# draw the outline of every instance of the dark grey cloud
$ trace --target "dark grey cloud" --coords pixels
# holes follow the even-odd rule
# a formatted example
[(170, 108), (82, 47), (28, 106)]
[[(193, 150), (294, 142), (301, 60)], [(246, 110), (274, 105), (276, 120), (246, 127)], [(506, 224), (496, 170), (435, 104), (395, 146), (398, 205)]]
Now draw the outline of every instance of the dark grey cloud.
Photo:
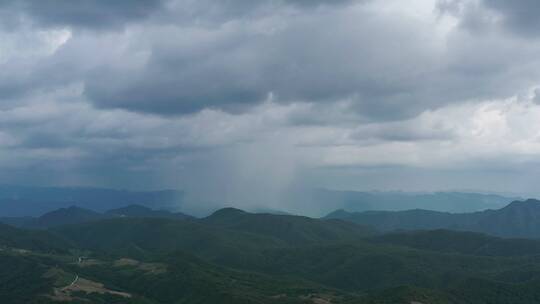
[[(174, 19), (174, 15), (181, 16), (186, 20), (192, 22), (195, 18), (199, 24), (207, 22), (207, 24), (223, 22), (237, 18), (241, 18), (260, 17), (262, 14), (282, 9), (310, 9), (315, 8), (340, 6), (353, 3), (372, 1), (373, 0), (269, 0), (261, 1), (239, 0), (226, 0), (222, 1), (204, 0), (195, 1), (185, 0), (171, 0), (169, 3), (170, 11), (175, 15), (168, 14), (166, 12), (161, 16), (168, 16)], [(175, 21), (181, 23), (185, 20), (177, 20)], [(169, 18), (165, 20), (171, 21)]]
[[(164, 114), (193, 113), (205, 108), (218, 108), (233, 112), (243, 111), (245, 107), (262, 102), (276, 88), (286, 103), (292, 98), (312, 98), (318, 100), (345, 96), (341, 90), (326, 86), (303, 84), (304, 88), (281, 89), (292, 81), (299, 82), (309, 73), (318, 71), (303, 71), (303, 67), (309, 62), (296, 63), (301, 68), (296, 71), (283, 70), (277, 66), (295, 63), (282, 61), (288, 56), (286, 48), (275, 59), (264, 54), (295, 41), (296, 37), (272, 38), (237, 29), (237, 33), (232, 32), (200, 46), (194, 41), (197, 50), (186, 53), (183, 49), (184, 45), (177, 46), (168, 42), (185, 33), (178, 33), (169, 38), (165, 32), (159, 43), (150, 46), (151, 60), (141, 69), (130, 69), (128, 64), (112, 65), (107, 60), (89, 71), (84, 68), (86, 58), (81, 57), (92, 55), (82, 48), (93, 46), (78, 45), (77, 36), (70, 40), (53, 55), (28, 68), (28, 63), (9, 62), (0, 75), (5, 78), (0, 87), (0, 98), (6, 100), (44, 89), (54, 89), (57, 84), (64, 85), (69, 82), (85, 81), (85, 94), (99, 107), (127, 109), (137, 111)], [(63, 26), (105, 30), (142, 20), (163, 9), (158, 17), (163, 16), (165, 9), (163, 1), (120, 1), (110, 4), (106, 1), (93, 1), (76, 4), (70, 1), (16, 2), (4, 2), (2, 10), (22, 15), (37, 26), (50, 27)], [(203, 16), (210, 19), (216, 18), (215, 22), (225, 22), (211, 13), (227, 14), (231, 18), (240, 18), (263, 9), (263, 16), (289, 8), (297, 9), (301, 12), (314, 7), (327, 6), (333, 7), (358, 2), (350, 0), (326, 1), (279, 0), (264, 2), (239, 0), (225, 1), (201, 1), (196, 3), (180, 0), (166, 3), (173, 8), (169, 13), (176, 19), (183, 19), (188, 11), (195, 12), (197, 16), (191, 16), (185, 20), (167, 20), (174, 25), (178, 22), (189, 28)], [(149, 20), (151, 27), (153, 23), (163, 25), (163, 20)], [(94, 57), (109, 55), (102, 51)], [(296, 51), (295, 58), (301, 58), (302, 54)], [(126, 61), (118, 57), (111, 60)], [(257, 20), (252, 20), (245, 25), (250, 25)], [(303, 47), (297, 43), (291, 47)], [(115, 46), (104, 44), (104, 48)], [(291, 79), (284, 79), (287, 73)]]
[(152, 61), (141, 70), (129, 71), (111, 69), (107, 67), (99, 68), (91, 72), (85, 83), (85, 94), (96, 106), (107, 108), (121, 108), (141, 112), (156, 113), (165, 115), (183, 113), (191, 113), (199, 111), (205, 108), (219, 108), (231, 110), (244, 104), (258, 103), (264, 99), (266, 93), (257, 87), (251, 77), (256, 78), (256, 75), (247, 75), (242, 71), (237, 71), (229, 68), (232, 62), (219, 62), (207, 63), (200, 61), (178, 58), (178, 62), (173, 62), (167, 58), (160, 58), (155, 52)]
[(540, 10), (540, 2), (533, 0), (505, 1), (506, 0), (482, 0), (478, 2), (462, 0), (439, 0), (437, 8), (443, 12), (452, 14), (460, 18), (462, 26), (473, 31), (480, 31), (491, 30), (501, 28), (513, 34), (528, 37), (537, 36), (540, 32), (540, 21), (538, 17)]
[[(350, 99), (355, 105), (350, 109), (362, 112), (365, 116), (384, 117), (391, 119), (413, 115), (430, 103), (441, 100), (430, 99), (432, 92), (423, 82), (431, 80), (427, 74), (437, 59), (429, 50), (417, 47), (411, 40), (424, 38), (411, 36), (417, 26), (408, 24), (399, 29), (390, 29), (385, 26), (390, 19), (377, 19), (368, 12), (362, 12), (360, 7), (351, 7), (352, 12), (348, 13), (348, 8), (317, 11), (291, 16), (285, 15), (285, 26), (281, 27), (281, 20), (273, 20), (271, 15), (268, 23), (259, 24), (256, 20), (210, 31), (193, 32), (183, 29), (168, 32), (165, 40), (156, 40), (150, 47), (150, 59), (138, 68), (117, 69), (113, 66), (99, 67), (86, 79), (85, 94), (95, 105), (105, 108), (122, 108), (136, 111), (163, 114), (179, 114), (195, 112), (208, 107), (235, 112), (247, 109), (262, 102), (271, 94), (276, 102), (287, 103), (298, 101), (329, 103), (342, 99)], [(375, 29), (381, 32), (377, 36), (371, 35)], [(264, 27), (260, 31), (249, 28)], [(394, 47), (401, 44), (399, 51)], [(184, 41), (175, 44), (170, 41)]]
[[(357, 6), (327, 11), (307, 13), (287, 18), (284, 26), (280, 27), (280, 20), (261, 25), (252, 21), (235, 27), (196, 31), (178, 29), (156, 34), (167, 38), (153, 40), (148, 51), (151, 55), (145, 63), (134, 68), (118, 68), (113, 65), (96, 68), (85, 80), (85, 93), (91, 102), (102, 108), (120, 108), (134, 111), (168, 115), (178, 115), (197, 112), (205, 108), (215, 108), (236, 113), (248, 110), (264, 101), (271, 95), (276, 103), (306, 102), (333, 104), (338, 101), (349, 100), (349, 109), (369, 120), (394, 120), (412, 117), (427, 109), (434, 109), (449, 103), (472, 99), (506, 97), (523, 88), (522, 75), (534, 73), (535, 67), (529, 64), (529, 58), (535, 57), (536, 47), (517, 49), (509, 46), (505, 40), (474, 38), (458, 33), (449, 37), (445, 47), (434, 46), (434, 33), (407, 19), (374, 16)], [(245, 28), (267, 25), (270, 30), (252, 31)], [(401, 25), (388, 28), (392, 21)]]
[[(260, 1), (238, 0), (213, 1), (207, 0), (194, 1), (186, 0), (118, 0), (114, 1), (100, 0), (75, 1), (65, 0), (44, 0), (40, 1), (22, 0), (7, 0), (0, 3), (1, 24), (10, 28), (16, 27), (22, 23), (27, 22), (39, 27), (69, 27), (81, 29), (106, 30), (111, 29), (121, 29), (127, 24), (143, 21), (157, 14), (153, 22), (168, 22), (181, 23), (197, 21), (209, 23), (222, 22), (239, 17), (250, 16), (262, 10), (270, 10), (286, 6), (305, 9), (327, 5), (334, 6), (352, 2), (356, 0), (278, 0)], [(173, 11), (166, 11), (172, 7)]]
[[(406, 166), (409, 189), (429, 184), (429, 177), (415, 182), (412, 178), (421, 166), (426, 170), (435, 166), (439, 180), (435, 188), (444, 187), (449, 166), (459, 165), (475, 172), (474, 178), (463, 177), (455, 187), (483, 179), (482, 169), (497, 164), (510, 168), (515, 160), (526, 165), (536, 155), (537, 106), (528, 102), (508, 102), (504, 98), (527, 95), (540, 83), (540, 45), (533, 35), (537, 22), (520, 9), (534, 10), (533, 2), (465, 1), (446, 1), (438, 7), (461, 19), (461, 27), (433, 14), (433, 7), (427, 2), (328, 0), (231, 0), (91, 1), (5, 1), (0, 4), (0, 109), (0, 181), (160, 188), (167, 187), (195, 189), (215, 200), (273, 200), (269, 193), (322, 168), (318, 179), (352, 183), (359, 166), (373, 169), (358, 180), (372, 182), (369, 187), (398, 188), (400, 180), (384, 185), (388, 178)], [(338, 167), (352, 174), (329, 174), (324, 168)], [(383, 167), (395, 168), (382, 173), (373, 173)], [(490, 19), (490, 14), (500, 15), (502, 19)]]
[(23, 19), (26, 19), (37, 26), (52, 27), (66, 27), (97, 29), (118, 28), (123, 26), (128, 23), (143, 20), (147, 18), (164, 4), (164, 0), (117, 0), (113, 1), (101, 0), (73, 1), (68, 0), (16, 1), (7, 0), (0, 3), (0, 15), (6, 15), (11, 14), (11, 18), (4, 22), (8, 25), (14, 26)]
[[(97, 0), (86, 4), (95, 6), (87, 12), (101, 11), (105, 14), (127, 14), (118, 21), (128, 20), (139, 11), (159, 12), (142, 27), (131, 28), (129, 34), (77, 33), (51, 55), (30, 61), (26, 59), (7, 61), (0, 72), (0, 98), (6, 100), (45, 90), (53, 90), (71, 83), (84, 84), (84, 96), (94, 105), (103, 109), (125, 109), (131, 111), (164, 115), (178, 115), (194, 113), (210, 107), (234, 113), (245, 112), (269, 99), (282, 104), (305, 102), (331, 105), (343, 101), (348, 102), (348, 109), (366, 120), (397, 120), (412, 117), (425, 110), (464, 100), (507, 97), (529, 85), (522, 81), (522, 75), (533, 76), (536, 66), (528, 64), (539, 49), (533, 47), (513, 48), (503, 39), (471, 38), (456, 31), (453, 35), (448, 35), (445, 47), (423, 22), (401, 16), (377, 14), (365, 8), (367, 1), (292, 1), (280, 0), (264, 2), (237, 0), (215, 2), (178, 0), (160, 4), (156, 2), (134, 3), (126, 12), (120, 8), (128, 2), (116, 2), (113, 6)], [(190, 11), (210, 19), (215, 17), (202, 12), (226, 12), (230, 18), (216, 27), (207, 28), (191, 17), (178, 23), (167, 19), (157, 20), (165, 11), (180, 18)], [(32, 7), (46, 4), (14, 2), (9, 7), (33, 11)], [(230, 11), (258, 12), (257, 18), (246, 18), (244, 13), (228, 13)], [(57, 10), (69, 12), (76, 6), (59, 4)], [(61, 17), (51, 15), (51, 20), (68, 23)], [(48, 9), (34, 9), (49, 16)], [(446, 2), (446, 9), (454, 9), (451, 2)], [(322, 121), (303, 117), (303, 121)], [(86, 19), (75, 16), (81, 23)]]
[[(528, 49), (509, 51), (500, 47), (504, 42), (471, 42), (459, 37), (454, 38), (445, 53), (426, 43), (434, 35), (413, 20), (391, 16), (376, 16), (363, 8), (364, 2), (354, 1), (327, 2), (283, 1), (269, 1), (276, 10), (264, 10), (257, 18), (243, 19), (244, 15), (231, 14), (229, 20), (218, 27), (206, 28), (189, 18), (178, 24), (149, 19), (146, 27), (136, 29), (128, 35), (119, 34), (105, 39), (99, 35), (74, 35), (51, 56), (33, 63), (8, 62), (0, 73), (0, 97), (6, 100), (36, 91), (51, 90), (68, 83), (84, 83), (84, 95), (97, 107), (167, 115), (194, 113), (206, 108), (220, 109), (233, 113), (241, 113), (272, 97), (277, 103), (306, 102), (330, 104), (348, 99), (350, 109), (368, 120), (393, 120), (412, 117), (425, 110), (439, 107), (452, 102), (474, 98), (489, 98), (511, 95), (517, 87), (506, 76), (519, 66), (509, 56), (520, 56), (525, 62), (532, 52)], [(165, 7), (185, 6), (185, 10), (204, 8), (221, 12), (237, 8), (253, 12), (265, 5), (233, 1), (221, 2), (203, 1), (190, 5), (185, 1), (178, 1)], [(147, 60), (134, 60), (138, 53), (149, 55)], [(310, 10), (323, 4), (323, 9)], [(112, 7), (111, 14), (120, 11)], [(513, 80), (520, 87), (519, 78)], [(392, 22), (400, 25), (391, 28)], [(499, 82), (505, 85), (492, 85)]]
[(536, 35), (540, 34), (540, 2), (533, 0), (506, 1), (504, 0), (483, 0), (484, 5), (489, 9), (491, 9), (499, 13), (502, 17), (502, 21), (503, 25), (518, 33), (529, 35)]

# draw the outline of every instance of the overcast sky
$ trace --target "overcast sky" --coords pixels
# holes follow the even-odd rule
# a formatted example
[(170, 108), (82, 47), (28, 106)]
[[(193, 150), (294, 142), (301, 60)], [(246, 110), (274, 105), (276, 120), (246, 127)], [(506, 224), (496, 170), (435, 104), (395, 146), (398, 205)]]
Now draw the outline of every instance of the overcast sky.
[(68, 0), (0, 1), (0, 183), (39, 185), (89, 185), (138, 189), (179, 188), (210, 199), (247, 201), (262, 200), (291, 186), (420, 191), (463, 189), (537, 194), (540, 173), (540, 0), (411, 0), (188, 0), (72, 1)]

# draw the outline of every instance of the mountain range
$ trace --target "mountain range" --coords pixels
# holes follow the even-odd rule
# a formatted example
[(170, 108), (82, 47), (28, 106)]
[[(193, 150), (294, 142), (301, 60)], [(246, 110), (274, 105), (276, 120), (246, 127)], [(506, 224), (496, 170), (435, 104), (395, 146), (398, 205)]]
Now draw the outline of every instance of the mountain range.
[[(394, 191), (383, 192), (379, 191), (343, 191), (323, 189), (309, 189), (299, 188), (288, 191), (279, 199), (283, 202), (272, 207), (259, 205), (255, 202), (240, 205), (251, 206), (248, 210), (254, 212), (265, 212), (283, 214), (287, 213), (319, 217), (337, 209), (342, 209), (354, 212), (373, 210), (383, 210), (392, 211), (414, 209), (425, 209), (444, 212), (472, 212), (503, 207), (509, 202), (520, 198), (511, 196), (476, 193), (454, 192), (414, 193)], [(74, 206), (98, 212), (102, 212), (134, 204), (160, 210), (179, 211), (200, 216), (207, 216), (217, 209), (231, 205), (225, 202), (215, 202), (209, 205), (214, 207), (203, 208), (204, 204), (200, 202), (195, 198), (189, 198), (184, 191), (176, 190), (144, 191), (135, 191), (101, 188), (75, 187), (39, 187), (8, 185), (0, 185), (0, 217), (35, 217), (62, 208)]]
[[(338, 220), (335, 225), (342, 225), (346, 222), (351, 222), (362, 225), (367, 230), (386, 232), (404, 230), (423, 230), (444, 229), (477, 232), (495, 236), (519, 238), (540, 238), (540, 200), (529, 199), (525, 201), (515, 201), (500, 209), (465, 213), (452, 213), (418, 209), (402, 211), (381, 211), (349, 212), (342, 210), (334, 211), (323, 218), (327, 220)], [(55, 210), (38, 217), (6, 217), (0, 218), (0, 222), (18, 227), (36, 229), (41, 229), (72, 224), (76, 224), (120, 217), (161, 218), (194, 220), (195, 218), (183, 213), (164, 210), (156, 210), (140, 205), (129, 205), (129, 206), (98, 212), (74, 206)], [(316, 219), (299, 216), (293, 217), (282, 214), (254, 213), (252, 217), (242, 216), (247, 212), (234, 208), (224, 208), (217, 211), (208, 217), (202, 218), (199, 222), (223, 228), (231, 229), (240, 228), (245, 229), (249, 228), (261, 233), (265, 230), (268, 234), (277, 233), (279, 229), (291, 229), (291, 226), (308, 227)], [(318, 233), (316, 230), (304, 231), (305, 236)], [(296, 218), (293, 222), (279, 222), (290, 218)], [(265, 225), (269, 221), (275, 222), (275, 225)]]
[[(540, 200), (514, 201), (501, 209), (467, 213), (449, 213), (423, 210), (350, 212), (338, 211), (324, 218), (313, 218), (286, 214), (252, 213), (233, 208), (223, 208), (206, 217), (196, 218), (181, 214), (134, 205), (98, 212), (73, 206), (56, 210), (37, 217), (9, 218), (22, 229), (0, 223), (0, 299), (9, 299), (9, 303), (51, 304), (55, 303), (192, 304), (235, 303), (252, 304), (289, 303), (293, 304), (448, 304), (469, 303), (473, 304), (538, 303), (540, 296), (540, 245), (536, 229), (540, 211)], [(511, 238), (495, 236), (501, 234), (531, 238)], [(483, 229), (484, 233), (465, 231), (467, 229)]]
[(130, 205), (123, 207), (109, 210), (103, 213), (98, 212), (74, 206), (58, 209), (44, 214), (38, 217), (0, 217), (0, 222), (11, 225), (16, 227), (34, 229), (41, 229), (72, 224), (76, 224), (118, 217), (139, 217), (152, 218), (189, 219), (193, 217), (179, 212), (172, 212), (164, 210), (156, 210), (140, 205)]
[[(119, 211), (99, 213), (116, 215), (75, 224), (54, 225), (50, 228), (27, 230), (0, 224), (0, 297), (14, 303), (52, 304), (61, 302), (82, 303), (164, 304), (169, 303), (207, 304), (220, 303), (268, 304), (272, 303), (319, 304), (388, 304), (433, 303), (446, 304), (469, 303), (476, 304), (537, 303), (540, 296), (540, 241), (531, 239), (508, 239), (470, 232), (442, 230), (383, 233), (366, 226), (338, 219), (318, 219), (291, 215), (255, 214), (232, 208), (222, 209), (205, 218), (143, 216), (157, 214), (136, 206)], [(524, 208), (530, 213), (534, 201), (511, 203), (511, 208)], [(68, 216), (81, 210), (69, 208), (56, 214)], [(132, 210), (137, 216), (127, 216)]]
[(66, 208), (72, 206), (83, 208), (99, 212), (103, 212), (110, 209), (123, 207), (127, 205), (136, 204), (141, 205), (155, 209), (164, 209), (173, 210), (183, 203), (185, 192), (176, 190), (146, 191), (134, 191), (100, 188), (78, 187), (37, 187), (10, 185), (0, 185), (0, 215), (7, 217), (39, 216), (45, 213), (61, 208)]
[(494, 210), (488, 210), (470, 213), (452, 213), (418, 209), (402, 211), (381, 211), (349, 212), (342, 210), (335, 211), (327, 215), (325, 219), (339, 219), (370, 226), (382, 231), (405, 230), (449, 229), (456, 230), (477, 232), (504, 237), (527, 238), (540, 238), (540, 201), (533, 199), (523, 201), (515, 201), (500, 209)]
[(442, 192), (418, 192), (386, 191), (354, 191), (334, 190), (318, 188), (314, 189), (294, 189), (288, 192), (284, 197), (287, 203), (288, 212), (302, 214), (308, 213), (312, 216), (322, 216), (335, 210), (342, 209), (351, 212), (374, 211), (401, 211), (415, 209), (423, 209), (442, 212), (464, 213), (503, 208), (511, 201), (520, 200), (522, 198), (512, 195), (452, 191)]

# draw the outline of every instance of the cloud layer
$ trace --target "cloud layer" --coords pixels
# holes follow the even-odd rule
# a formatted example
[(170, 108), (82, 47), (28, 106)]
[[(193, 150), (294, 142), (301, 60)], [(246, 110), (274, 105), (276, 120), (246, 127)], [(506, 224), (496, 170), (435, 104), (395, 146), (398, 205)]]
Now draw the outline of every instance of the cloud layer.
[[(535, 176), (540, 153), (539, 132), (540, 42), (536, 1), (456, 0), (313, 1), (291, 0), (248, 1), (241, 0), (88, 1), (83, 4), (66, 1), (5, 1), (0, 4), (0, 104), (0, 183), (79, 184), (136, 188), (185, 188), (199, 195), (199, 200), (276, 203), (280, 192), (293, 185), (365, 188), (424, 190), (457, 188), (533, 192), (537, 189), (525, 181)], [(523, 177), (523, 183), (503, 183), (518, 168)], [(407, 174), (406, 183), (394, 182), (396, 176)], [(490, 184), (477, 179), (485, 174)]]

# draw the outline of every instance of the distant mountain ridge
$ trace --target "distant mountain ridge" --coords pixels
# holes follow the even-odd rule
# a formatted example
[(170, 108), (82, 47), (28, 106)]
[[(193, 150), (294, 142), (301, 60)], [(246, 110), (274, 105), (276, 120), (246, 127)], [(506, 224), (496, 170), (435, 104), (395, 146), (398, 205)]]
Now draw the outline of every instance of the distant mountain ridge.
[(66, 208), (62, 208), (45, 214), (31, 221), (25, 223), (23, 227), (28, 228), (47, 228), (51, 227), (82, 223), (104, 219), (109, 217), (107, 215), (86, 209), (74, 206)]
[(103, 213), (98, 212), (76, 206), (72, 206), (65, 208), (61, 208), (44, 214), (38, 217), (23, 217), (19, 218), (15, 217), (0, 218), (0, 223), (6, 224), (21, 228), (38, 229), (43, 229), (60, 226), (87, 223), (107, 219), (121, 217), (146, 218), (188, 219), (193, 219), (193, 217), (179, 212), (175, 213), (164, 210), (155, 210), (139, 205), (130, 205), (125, 207), (109, 210)]
[[(262, 205), (250, 207), (244, 204), (249, 211), (283, 214), (289, 213), (319, 217), (337, 209), (342, 209), (354, 212), (373, 210), (384, 210), (393, 211), (413, 209), (425, 209), (444, 212), (470, 212), (501, 208), (509, 202), (521, 198), (501, 195), (466, 192), (446, 192), (418, 193), (394, 191), (349, 191), (322, 189), (293, 189), (282, 197), (284, 205), (271, 207)], [(193, 210), (193, 201), (188, 202), (185, 192), (180, 190), (136, 191), (103, 188), (81, 187), (43, 187), (8, 185), (0, 185), (0, 217), (21, 217), (30, 216), (35, 217), (54, 210), (74, 206), (100, 212), (135, 204), (154, 209), (177, 211), (191, 210), (201, 216), (205, 216), (217, 208), (200, 211)], [(224, 203), (216, 202), (214, 207), (224, 207)]]
[(300, 190), (292, 190), (287, 196), (287, 202), (290, 207), (289, 211), (293, 213), (315, 216), (319, 217), (338, 209), (342, 209), (351, 212), (374, 211), (399, 211), (415, 209), (422, 209), (435, 211), (460, 213), (502, 208), (509, 202), (522, 199), (521, 197), (481, 193), (449, 191), (419, 193), (413, 192), (391, 191), (363, 191), (316, 189), (302, 189)]
[(114, 208), (118, 208), (133, 204), (141, 205), (155, 209), (162, 209), (177, 210), (183, 203), (185, 194), (183, 191), (175, 190), (145, 191), (135, 191), (101, 188), (79, 187), (36, 187), (9, 185), (0, 185), (0, 216), (7, 217), (39, 216), (45, 213), (61, 208), (66, 208), (71, 206), (75, 206), (99, 212), (103, 212)]
[(526, 238), (540, 238), (540, 200), (530, 199), (523, 201), (515, 201), (500, 209), (468, 213), (451, 213), (417, 209), (404, 211), (381, 211), (349, 212), (342, 210), (335, 211), (327, 215), (326, 219), (340, 219), (374, 227), (382, 231), (403, 230), (417, 230), (446, 229), (478, 232), (501, 237)]

